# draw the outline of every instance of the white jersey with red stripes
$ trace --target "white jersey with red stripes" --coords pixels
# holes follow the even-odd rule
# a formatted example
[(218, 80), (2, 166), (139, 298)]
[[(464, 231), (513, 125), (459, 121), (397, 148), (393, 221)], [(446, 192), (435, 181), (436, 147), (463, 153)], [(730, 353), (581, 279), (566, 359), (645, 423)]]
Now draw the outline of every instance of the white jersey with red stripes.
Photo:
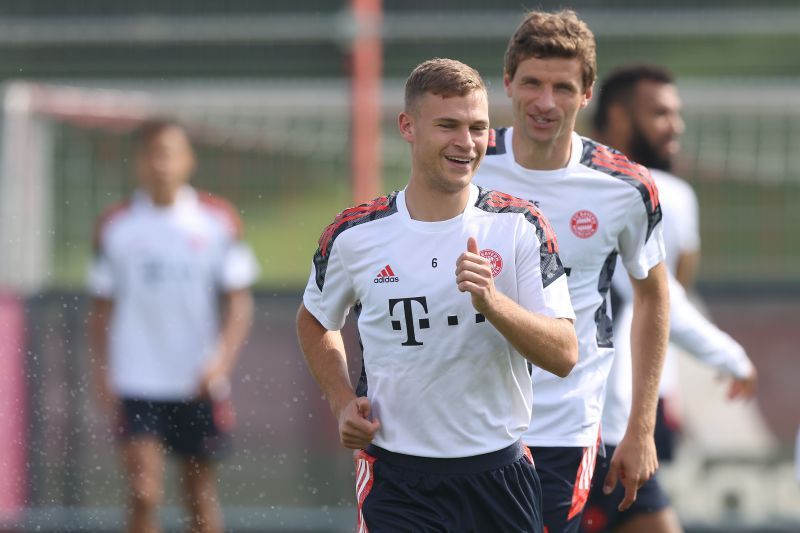
[(195, 396), (203, 367), (216, 348), (219, 333), (218, 300), (220, 293), (248, 287), (257, 279), (258, 265), (250, 248), (240, 240), (241, 224), (238, 214), (226, 201), (187, 186), (180, 190), (175, 204), (164, 207), (155, 205), (144, 191), (137, 191), (130, 200), (108, 210), (99, 220), (95, 240), (95, 256), (87, 279), (90, 295), (114, 301), (109, 335), (110, 381), (116, 393), (127, 397), (157, 400), (183, 400)]
[[(547, 217), (556, 233), (561, 257), (568, 276), (569, 291), (576, 316), (575, 326), (579, 344), (579, 362), (565, 379), (538, 369), (533, 371), (533, 412), (530, 426), (523, 438), (526, 445), (556, 447), (591, 447), (597, 439), (603, 404), (605, 383), (613, 358), (612, 330), (608, 292), (618, 254), (628, 272), (637, 279), (646, 278), (650, 269), (665, 258), (660, 223), (661, 215), (656, 187), (646, 169), (629, 161), (621, 153), (573, 133), (570, 157), (565, 167), (555, 170), (541, 171), (524, 168), (515, 161), (512, 144), (513, 128), (492, 130), (489, 151), (474, 180), (480, 186), (489, 187), (527, 199), (536, 204)], [(650, 240), (655, 246), (644, 246)]]
[(382, 422), (373, 443), (392, 452), (424, 457), (468, 457), (500, 450), (519, 440), (530, 420), (531, 384), (527, 361), (510, 344), (472, 305), (470, 294), (458, 291), (454, 270), (458, 257), (466, 250), (468, 237), (476, 237), (482, 255), (491, 261), (496, 288), (527, 309), (551, 317), (573, 318), (565, 277), (550, 226), (531, 203), (471, 185), (469, 201), (462, 215), (440, 222), (423, 222), (410, 218), (402, 191), (341, 212), (321, 236), (303, 299), (305, 307), (327, 330), (340, 330), (351, 307), (356, 309), (365, 370), (357, 392), (369, 398), (374, 416)]

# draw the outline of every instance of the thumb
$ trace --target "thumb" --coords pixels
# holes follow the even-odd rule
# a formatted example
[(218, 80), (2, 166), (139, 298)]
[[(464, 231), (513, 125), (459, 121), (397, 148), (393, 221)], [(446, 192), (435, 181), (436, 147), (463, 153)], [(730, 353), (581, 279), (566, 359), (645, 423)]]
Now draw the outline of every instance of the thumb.
[(476, 254), (480, 253), (479, 252), (477, 241), (474, 237), (469, 237), (467, 241), (467, 251)]
[(372, 434), (377, 431), (380, 427), (380, 423), (377, 418), (373, 419), (370, 418), (371, 412), (371, 406), (369, 401), (367, 397), (358, 397), (356, 404), (359, 413), (367, 423), (369, 427), (368, 433)]
[(371, 412), (371, 406), (369, 401), (367, 397), (358, 397), (356, 401), (356, 406), (359, 414), (365, 419), (369, 420)]

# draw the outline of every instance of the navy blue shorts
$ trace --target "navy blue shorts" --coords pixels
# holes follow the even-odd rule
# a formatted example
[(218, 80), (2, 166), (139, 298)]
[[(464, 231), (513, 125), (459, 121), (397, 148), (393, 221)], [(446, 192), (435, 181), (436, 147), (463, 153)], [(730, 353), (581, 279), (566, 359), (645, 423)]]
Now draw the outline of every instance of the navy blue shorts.
[(643, 513), (654, 513), (666, 508), (671, 504), (657, 481), (657, 477), (653, 477), (649, 480), (638, 490), (636, 499), (630, 508), (622, 512), (618, 511), (618, 507), (624, 498), (625, 491), (622, 483), (618, 482), (614, 491), (609, 495), (604, 495), (602, 491), (603, 483), (608, 471), (610, 462), (615, 450), (615, 446), (606, 446), (607, 453), (605, 458), (598, 458), (594, 476), (596, 480), (592, 487), (586, 509), (583, 516), (581, 532), (590, 533), (610, 532), (632, 518)]
[(229, 399), (222, 402), (212, 402), (207, 400), (168, 402), (143, 400), (127, 398), (122, 400), (120, 410), (119, 430), (122, 441), (143, 435), (154, 435), (161, 441), (167, 451), (183, 457), (204, 460), (219, 460), (228, 455), (231, 448), (231, 432), (233, 424), (233, 411)]
[(666, 400), (663, 398), (659, 398), (657, 406), (657, 415), (654, 436), (659, 462), (671, 462), (674, 458), (680, 431), (678, 424), (668, 416), (665, 404)]
[(542, 533), (541, 508), (541, 486), (528, 450), (518, 443), (496, 452), (472, 457), (449, 459), (426, 458), (399, 454), (371, 445), (356, 454), (356, 490), (358, 506), (357, 532), (485, 532), (490, 531)]
[(542, 487), (544, 529), (545, 533), (576, 533), (580, 532), (581, 516), (589, 496), (598, 447), (597, 443), (595, 446), (583, 448), (577, 447), (530, 447), (531, 452), (536, 464)]

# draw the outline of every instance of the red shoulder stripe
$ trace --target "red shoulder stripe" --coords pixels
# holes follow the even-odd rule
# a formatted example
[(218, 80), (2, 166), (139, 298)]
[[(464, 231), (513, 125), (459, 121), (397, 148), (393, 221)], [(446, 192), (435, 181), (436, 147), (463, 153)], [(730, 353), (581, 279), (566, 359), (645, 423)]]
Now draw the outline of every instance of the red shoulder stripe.
[(98, 218), (95, 224), (93, 235), (93, 248), (96, 253), (100, 248), (100, 237), (104, 227), (112, 220), (129, 208), (130, 204), (130, 200), (128, 199), (113, 204), (104, 210), (102, 214)]
[(346, 209), (337, 215), (334, 220), (325, 230), (321, 236), (319, 242), (319, 250), (323, 258), (328, 254), (328, 245), (339, 227), (348, 222), (355, 219), (361, 218), (372, 212), (385, 210), (389, 208), (387, 196), (383, 196), (373, 200), (368, 203)]
[(490, 148), (494, 148), (496, 147), (497, 139), (497, 133), (495, 129), (490, 127), (489, 131), (489, 135), (487, 147)]
[(235, 238), (241, 239), (243, 234), (243, 226), (241, 218), (238, 212), (231, 202), (221, 197), (205, 191), (198, 191), (198, 199), (204, 206), (209, 207), (221, 213), (229, 225), (231, 231)]
[(519, 207), (527, 209), (532, 215), (538, 219), (545, 234), (549, 253), (554, 253), (558, 251), (558, 246), (556, 236), (554, 231), (546, 218), (538, 208), (533, 203), (508, 194), (497, 191), (493, 191), (487, 200), (487, 204), (497, 208), (510, 207)]
[(643, 184), (647, 190), (654, 209), (659, 203), (658, 193), (654, 182), (646, 168), (640, 165), (633, 163), (628, 160), (618, 158), (612, 158), (610, 152), (605, 151), (605, 154), (599, 150), (593, 156), (592, 161), (593, 163), (619, 172), (637, 180)]

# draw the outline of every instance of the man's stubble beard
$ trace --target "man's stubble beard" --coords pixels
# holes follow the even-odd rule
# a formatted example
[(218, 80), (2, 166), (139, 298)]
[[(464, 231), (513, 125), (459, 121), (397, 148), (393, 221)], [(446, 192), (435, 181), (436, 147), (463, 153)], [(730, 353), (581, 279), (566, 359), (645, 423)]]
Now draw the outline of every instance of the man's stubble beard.
[(671, 157), (665, 157), (659, 154), (655, 148), (647, 139), (644, 133), (637, 123), (634, 120), (629, 158), (635, 162), (649, 168), (670, 172), (672, 168), (672, 161)]

